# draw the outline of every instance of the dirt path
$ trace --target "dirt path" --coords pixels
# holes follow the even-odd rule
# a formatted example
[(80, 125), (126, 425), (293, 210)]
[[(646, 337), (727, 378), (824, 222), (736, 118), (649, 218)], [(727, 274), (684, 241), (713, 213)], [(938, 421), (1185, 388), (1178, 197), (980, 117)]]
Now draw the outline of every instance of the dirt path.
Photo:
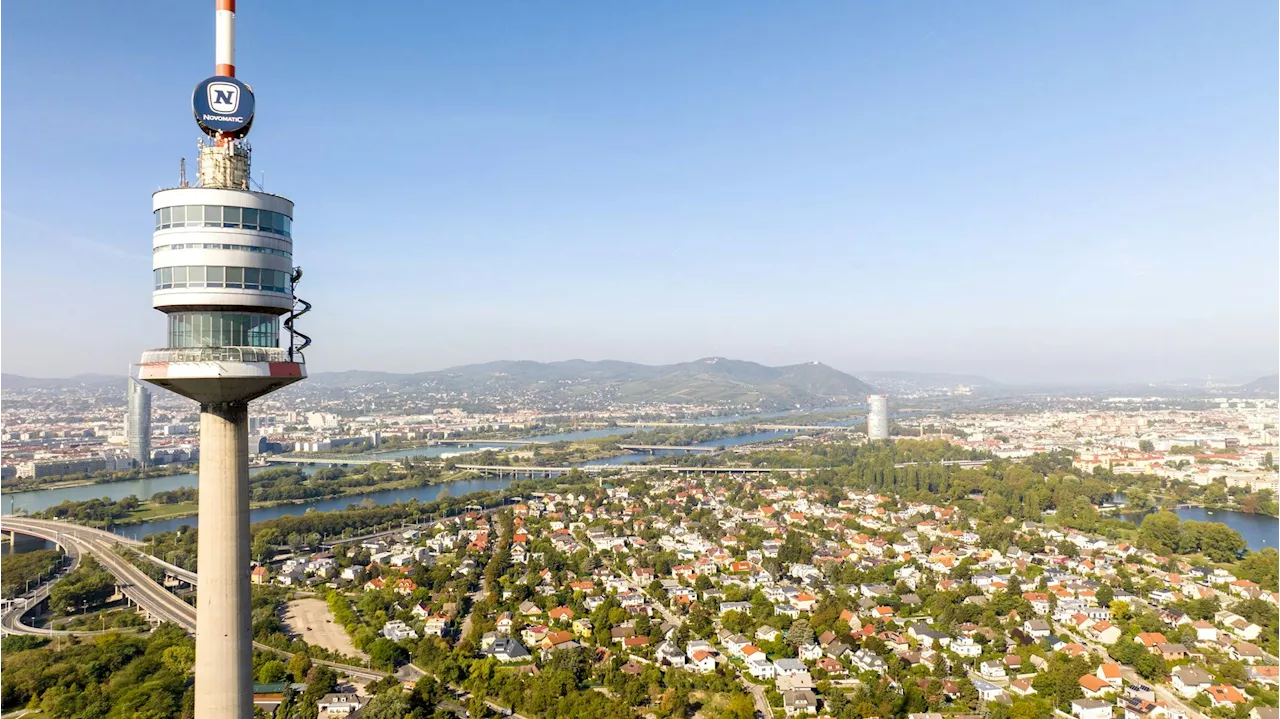
[(327, 605), (323, 600), (315, 598), (304, 598), (291, 601), (286, 606), (284, 622), (294, 636), (301, 638), (308, 643), (349, 656), (367, 659), (367, 655), (356, 650), (350, 638), (342, 626), (332, 621), (332, 615)]

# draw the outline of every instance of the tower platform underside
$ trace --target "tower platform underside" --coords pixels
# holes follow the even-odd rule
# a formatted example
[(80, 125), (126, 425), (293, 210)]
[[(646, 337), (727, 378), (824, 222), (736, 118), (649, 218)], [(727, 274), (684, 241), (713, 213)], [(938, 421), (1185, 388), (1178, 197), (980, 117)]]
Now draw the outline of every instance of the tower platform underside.
[(202, 404), (224, 402), (247, 402), (306, 378), (305, 363), (291, 360), (284, 350), (273, 348), (257, 348), (217, 347), (213, 348), (175, 348), (144, 351), (138, 370), (138, 379), (174, 392)]

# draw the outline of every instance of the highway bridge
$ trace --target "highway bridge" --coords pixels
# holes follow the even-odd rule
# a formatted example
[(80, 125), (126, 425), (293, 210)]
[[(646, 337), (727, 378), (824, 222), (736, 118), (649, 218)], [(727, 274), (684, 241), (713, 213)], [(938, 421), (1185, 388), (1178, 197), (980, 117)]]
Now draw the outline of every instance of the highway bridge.
[(542, 445), (551, 444), (551, 442), (543, 440), (523, 439), (441, 439), (429, 441), (428, 446), (445, 445), (468, 447), (476, 445), (484, 446), (487, 445), (510, 445), (514, 446), (523, 445)]
[(675, 465), (588, 465), (569, 467), (560, 467), (465, 465), (459, 464), (454, 467), (462, 471), (471, 471), (490, 476), (522, 478), (542, 478), (559, 477), (575, 470), (588, 474), (597, 474), (628, 469), (656, 470), (684, 474), (724, 474), (733, 475), (768, 474), (777, 471), (797, 476), (816, 470), (799, 468), (779, 469), (759, 467), (699, 467)]
[(396, 461), (391, 459), (372, 459), (355, 457), (338, 459), (317, 457), (313, 458), (290, 456), (271, 456), (265, 459), (269, 464), (294, 465), (322, 465), (339, 467), (340, 466), (356, 466), (371, 465), (377, 463), (387, 464)]
[[(123, 536), (109, 531), (60, 521), (36, 520), (14, 517), (4, 517), (4, 530), (8, 531), (20, 525), (28, 526), (37, 532), (42, 525), (46, 530), (56, 529), (66, 532), (73, 532), (78, 537), (91, 537), (104, 543), (118, 545), (131, 549), (140, 557), (164, 569), (170, 575), (190, 585), (196, 584), (196, 573), (169, 563), (144, 551), (145, 542)], [(47, 537), (40, 537), (56, 543), (61, 547), (61, 543)], [(21, 532), (33, 536), (39, 536), (27, 531)]]
[(721, 427), (734, 425), (762, 431), (807, 432), (858, 430), (861, 431), (861, 427), (850, 425), (798, 425), (734, 422), (717, 423), (697, 422), (618, 422), (613, 426), (622, 427), (648, 428), (683, 427)]
[(897, 463), (893, 466), (896, 468), (902, 468), (910, 466), (925, 465), (932, 465), (953, 466), (963, 468), (972, 468), (981, 467), (988, 464), (993, 460), (987, 459), (982, 460), (951, 460)]
[[(120, 591), (140, 608), (153, 621), (175, 623), (194, 635), (196, 623), (196, 609), (152, 580), (147, 574), (116, 553), (115, 546), (137, 542), (104, 531), (61, 522), (5, 516), (0, 527), (4, 531), (13, 531), (52, 541), (64, 547), (72, 546), (76, 552), (89, 554), (115, 576)], [(387, 673), (367, 668), (314, 659), (312, 663), (327, 666), (353, 677), (370, 680), (386, 678)], [(254, 648), (286, 657), (293, 655), (289, 652), (255, 642)], [(76, 632), (76, 634), (91, 634), (100, 632)]]
[(648, 445), (642, 445), (620, 444), (619, 448), (624, 450), (646, 452), (651, 454), (661, 451), (665, 451), (691, 453), (713, 453), (719, 450), (715, 447), (694, 445), (690, 446)]
[(43, 636), (56, 636), (56, 631), (31, 626), (24, 623), (23, 618), (30, 610), (38, 606), (49, 597), (52, 584), (79, 566), (81, 556), (75, 545), (68, 541), (60, 541), (56, 534), (47, 540), (57, 544), (71, 562), (48, 581), (12, 600), (6, 601), (0, 617), (0, 630), (7, 634), (19, 634)]
[(110, 534), (103, 531), (62, 522), (12, 517), (5, 517), (1, 526), (5, 531), (14, 531), (52, 541), (65, 548), (70, 547), (80, 554), (89, 554), (115, 576), (120, 592), (137, 605), (153, 621), (169, 621), (194, 631), (195, 609), (157, 584), (147, 575), (114, 551), (117, 546), (131, 541), (121, 537), (110, 539), (101, 536)]

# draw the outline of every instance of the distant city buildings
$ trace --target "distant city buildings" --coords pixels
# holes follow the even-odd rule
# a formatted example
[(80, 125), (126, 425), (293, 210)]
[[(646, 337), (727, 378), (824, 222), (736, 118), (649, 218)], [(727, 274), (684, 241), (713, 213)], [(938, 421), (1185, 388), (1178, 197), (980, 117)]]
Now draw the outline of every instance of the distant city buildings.
[(107, 461), (100, 456), (80, 459), (31, 461), (17, 465), (17, 478), (35, 478), (95, 472), (107, 469)]
[(134, 378), (130, 377), (128, 381), (126, 423), (125, 425), (129, 456), (138, 467), (145, 467), (151, 464), (150, 438), (151, 434), (151, 392)]
[(313, 412), (307, 415), (307, 425), (313, 429), (336, 429), (339, 425), (339, 417), (335, 414), (323, 412)]
[(888, 439), (890, 435), (889, 426), (888, 401), (888, 395), (882, 394), (868, 395), (869, 412), (867, 422), (868, 436), (869, 440)]

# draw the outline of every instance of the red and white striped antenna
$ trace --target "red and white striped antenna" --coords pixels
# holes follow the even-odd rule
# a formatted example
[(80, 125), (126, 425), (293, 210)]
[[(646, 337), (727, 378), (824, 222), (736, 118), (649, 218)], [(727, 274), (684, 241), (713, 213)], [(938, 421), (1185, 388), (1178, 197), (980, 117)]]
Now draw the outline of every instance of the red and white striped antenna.
[(216, 0), (215, 53), (216, 75), (231, 77), (235, 77), (235, 16), (236, 0)]

